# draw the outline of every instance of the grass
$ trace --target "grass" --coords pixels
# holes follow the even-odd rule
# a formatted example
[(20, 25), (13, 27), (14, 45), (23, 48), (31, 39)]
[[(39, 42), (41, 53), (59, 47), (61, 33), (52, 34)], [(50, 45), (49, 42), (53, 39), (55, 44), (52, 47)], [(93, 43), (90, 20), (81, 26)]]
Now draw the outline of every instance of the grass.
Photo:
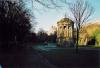
[(94, 45), (79, 45), (79, 47), (83, 47), (90, 48), (100, 48), (100, 46)]
[[(72, 66), (72, 68), (74, 67), (78, 68), (76, 67), (83, 68), (81, 67), (86, 68), (86, 67), (89, 68), (93, 68), (91, 67), (95, 68), (99, 68), (97, 67), (100, 66), (99, 64), (99, 60), (100, 52), (99, 54), (100, 50), (99, 52), (99, 47), (95, 46), (90, 45), (92, 46), (79, 46), (78, 54), (77, 52), (76, 54), (76, 49), (74, 48), (68, 47), (70, 48), (61, 48), (51, 47), (44, 45), (46, 46), (41, 46), (41, 47), (36, 49), (46, 58), (53, 64), (59, 66), (57, 67), (64, 68), (62, 67), (68, 68)], [(91, 63), (92, 62), (94, 63)]]

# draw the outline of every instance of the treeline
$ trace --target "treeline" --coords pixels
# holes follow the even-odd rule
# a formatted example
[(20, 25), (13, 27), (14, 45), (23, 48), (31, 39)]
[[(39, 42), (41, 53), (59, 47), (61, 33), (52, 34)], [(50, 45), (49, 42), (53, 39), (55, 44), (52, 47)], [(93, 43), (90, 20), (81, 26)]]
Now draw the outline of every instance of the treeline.
[[(0, 48), (8, 48), (6, 49), (13, 48), (11, 49), (18, 47), (22, 47), (24, 45), (25, 48), (26, 43), (35, 43), (33, 44), (37, 43), (52, 42), (56, 42), (56, 34), (53, 34), (49, 36), (46, 32), (40, 30), (38, 33), (34, 33), (33, 31), (33, 33), (30, 31), (32, 27), (33, 26), (35, 26), (34, 16), (32, 16), (32, 15), (28, 9), (25, 9), (25, 7), (23, 7), (24, 5), (23, 3), (19, 4), (15, 2), (9, 1), (7, 1), (3, 0), (5, 1), (0, 1)], [(34, 25), (31, 24), (31, 22), (34, 24)]]
[(28, 34), (24, 40), (24, 42), (28, 42), (36, 44), (44, 43), (42, 44), (47, 43), (56, 43), (56, 32), (52, 34), (48, 35), (47, 33), (43, 31), (39, 31), (38, 33), (33, 32), (35, 33), (30, 33), (29, 36)]

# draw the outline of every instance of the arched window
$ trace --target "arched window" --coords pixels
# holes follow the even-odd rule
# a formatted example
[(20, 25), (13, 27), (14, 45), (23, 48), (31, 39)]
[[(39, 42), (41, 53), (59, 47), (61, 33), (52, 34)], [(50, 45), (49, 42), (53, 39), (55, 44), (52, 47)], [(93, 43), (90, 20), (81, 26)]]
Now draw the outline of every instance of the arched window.
[(66, 27), (67, 26), (64, 26), (64, 30)]

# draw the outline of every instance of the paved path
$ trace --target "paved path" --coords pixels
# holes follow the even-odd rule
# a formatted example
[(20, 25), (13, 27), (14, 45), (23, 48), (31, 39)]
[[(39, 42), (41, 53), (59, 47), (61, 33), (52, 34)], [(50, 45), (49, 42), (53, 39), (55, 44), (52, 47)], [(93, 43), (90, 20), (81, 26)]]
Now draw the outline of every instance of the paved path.
[(31, 48), (28, 49), (16, 50), (9, 51), (11, 52), (7, 51), (9, 52), (5, 51), (7, 52), (3, 51), (0, 51), (0, 63), (3, 67), (4, 68), (58, 68), (56, 66), (52, 65), (49, 61), (36, 51)]

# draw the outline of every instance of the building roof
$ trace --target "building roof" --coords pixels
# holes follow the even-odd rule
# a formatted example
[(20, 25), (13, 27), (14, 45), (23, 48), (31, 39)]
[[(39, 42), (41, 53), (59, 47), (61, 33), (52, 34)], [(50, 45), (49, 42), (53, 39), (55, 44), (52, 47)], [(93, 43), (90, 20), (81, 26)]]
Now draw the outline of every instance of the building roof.
[(68, 23), (72, 23), (74, 22), (70, 19), (68, 18), (65, 18), (61, 19), (61, 20), (57, 22), (57, 24), (60, 23), (64, 23), (64, 22)]

